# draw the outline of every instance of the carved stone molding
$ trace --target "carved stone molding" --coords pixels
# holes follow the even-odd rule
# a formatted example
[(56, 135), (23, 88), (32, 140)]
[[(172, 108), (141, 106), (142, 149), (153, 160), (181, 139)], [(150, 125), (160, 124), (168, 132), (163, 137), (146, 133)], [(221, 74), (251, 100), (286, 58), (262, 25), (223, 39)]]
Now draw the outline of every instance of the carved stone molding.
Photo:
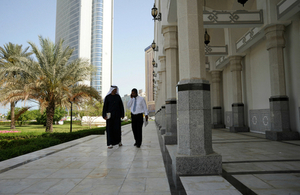
[(216, 60), (216, 68), (218, 69), (222, 69), (229, 61), (228, 56), (222, 56)]
[(228, 49), (227, 45), (225, 46), (210, 46), (206, 45), (205, 48), (205, 56), (227, 56), (228, 54)]
[(244, 10), (231, 10), (233, 11), (225, 10), (215, 10), (209, 11), (205, 10), (204, 12), (203, 10), (203, 15), (204, 27), (207, 28), (222, 28), (231, 26), (232, 27), (258, 27), (263, 25), (263, 11), (261, 10), (250, 11)]
[[(244, 51), (254, 44), (256, 41), (260, 39), (264, 37), (264, 33), (262, 33), (262, 28), (256, 27), (251, 29), (240, 38), (236, 43), (237, 52), (242, 52)], [(253, 42), (254, 43), (250, 45), (251, 42)], [(253, 40), (257, 40), (255, 41)]]
[(283, 20), (287, 20), (295, 14), (300, 11), (300, 0), (281, 0), (277, 5), (277, 19), (283, 21)]

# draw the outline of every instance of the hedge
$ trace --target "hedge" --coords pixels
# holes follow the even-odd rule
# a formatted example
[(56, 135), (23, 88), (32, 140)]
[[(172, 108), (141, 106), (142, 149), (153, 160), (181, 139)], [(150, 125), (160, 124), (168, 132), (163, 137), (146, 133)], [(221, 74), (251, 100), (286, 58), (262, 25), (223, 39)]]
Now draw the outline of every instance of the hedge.
[[(81, 121), (72, 121), (72, 124), (81, 125)], [(64, 124), (70, 124), (71, 121), (64, 121)]]

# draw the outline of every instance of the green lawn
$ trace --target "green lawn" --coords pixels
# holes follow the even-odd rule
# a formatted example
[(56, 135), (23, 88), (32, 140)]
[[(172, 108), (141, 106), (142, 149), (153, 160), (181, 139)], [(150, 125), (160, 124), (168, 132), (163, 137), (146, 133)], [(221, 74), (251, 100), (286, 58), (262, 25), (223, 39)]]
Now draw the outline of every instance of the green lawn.
[[(45, 133), (45, 127), (42, 125), (30, 125), (16, 126), (16, 129), (10, 129), (10, 126), (8, 125), (1, 125), (0, 127), (0, 131), (20, 131), (22, 132), (14, 133), (0, 133), (0, 137), (14, 136), (18, 136), (23, 135), (21, 136), (28, 135), (40, 135), (44, 133)], [(55, 133), (59, 133), (66, 132), (66, 133), (70, 132), (70, 124), (65, 124), (63, 125), (53, 125), (53, 132)], [(88, 126), (84, 126), (73, 124), (72, 125), (72, 132), (76, 132), (76, 131), (85, 129), (89, 129), (89, 127)], [(93, 125), (91, 128), (95, 128)]]
[[(76, 139), (91, 135), (103, 135), (105, 131), (105, 127), (92, 127), (90, 130), (88, 126), (84, 126), (73, 124), (72, 127), (72, 133), (70, 133), (70, 124), (66, 124), (62, 125), (53, 125), (53, 133), (45, 133), (45, 127), (42, 125), (25, 125), (20, 127), (18, 126), (12, 131), (22, 131), (18, 133), (0, 133), (0, 161), (6, 160), (15, 157), (32, 152), (66, 142)], [(6, 125), (0, 125), (0, 131), (11, 131), (10, 126)], [(129, 122), (122, 122), (122, 126), (131, 123)]]

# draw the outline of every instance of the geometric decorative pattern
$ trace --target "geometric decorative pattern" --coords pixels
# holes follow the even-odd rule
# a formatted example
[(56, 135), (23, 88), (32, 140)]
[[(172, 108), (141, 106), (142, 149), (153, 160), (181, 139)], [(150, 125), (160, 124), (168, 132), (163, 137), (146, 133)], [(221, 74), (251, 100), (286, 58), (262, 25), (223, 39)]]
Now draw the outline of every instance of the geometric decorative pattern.
[(216, 60), (215, 65), (216, 63), (216, 68), (220, 69), (224, 66), (229, 62), (229, 58), (226, 56), (222, 56)]
[(252, 124), (255, 125), (257, 124), (257, 117), (254, 115), (252, 118)]
[(233, 119), (232, 112), (233, 111), (225, 111), (225, 124), (226, 128), (232, 127), (233, 126), (233, 122), (232, 117)]
[(300, 11), (300, 1), (298, 0), (281, 0), (277, 5), (277, 19), (280, 20), (284, 21), (288, 19), (296, 13)]
[(258, 109), (256, 110), (249, 110), (249, 121), (250, 131), (265, 133), (265, 131), (267, 131), (271, 129), (270, 118), (270, 110), (268, 109)]
[(262, 10), (247, 10), (249, 11), (243, 10), (214, 10), (210, 11), (206, 10), (204, 11), (203, 12), (203, 17), (204, 27), (207, 28), (224, 28), (225, 26), (244, 27), (258, 27), (263, 25), (263, 14)]
[(251, 29), (239, 39), (236, 43), (236, 47), (237, 51), (241, 50), (244, 46), (250, 42), (259, 35), (261, 34), (261, 30), (263, 30), (259, 27), (256, 27)]
[(227, 45), (225, 46), (213, 46), (205, 45), (205, 55), (208, 56), (227, 56), (228, 54), (228, 49)]

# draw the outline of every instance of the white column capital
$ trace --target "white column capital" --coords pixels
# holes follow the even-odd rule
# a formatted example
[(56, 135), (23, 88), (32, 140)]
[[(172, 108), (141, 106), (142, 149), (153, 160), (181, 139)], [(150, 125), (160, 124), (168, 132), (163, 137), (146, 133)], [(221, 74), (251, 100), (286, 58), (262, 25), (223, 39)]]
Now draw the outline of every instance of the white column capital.
[(236, 71), (242, 71), (242, 67), (241, 63), (243, 56), (236, 55), (232, 55), (234, 56), (231, 56), (227, 59), (229, 59), (230, 68), (231, 72)]
[(267, 50), (272, 49), (270, 48), (283, 47), (281, 48), (285, 47), (285, 41), (284, 36), (285, 26), (280, 24), (275, 24), (277, 25), (270, 26), (268, 27), (264, 30), (267, 42), (266, 45)]
[(177, 49), (178, 47), (178, 39), (177, 30), (177, 26), (167, 26), (163, 27), (162, 31), (164, 38), (164, 48), (165, 50), (172, 49)]
[(212, 83), (220, 83), (221, 79), (222, 70), (211, 70), (210, 72), (212, 76)]
[(166, 70), (166, 56), (159, 56), (158, 58), (160, 62), (160, 69), (159, 67), (158, 72), (165, 72)]

